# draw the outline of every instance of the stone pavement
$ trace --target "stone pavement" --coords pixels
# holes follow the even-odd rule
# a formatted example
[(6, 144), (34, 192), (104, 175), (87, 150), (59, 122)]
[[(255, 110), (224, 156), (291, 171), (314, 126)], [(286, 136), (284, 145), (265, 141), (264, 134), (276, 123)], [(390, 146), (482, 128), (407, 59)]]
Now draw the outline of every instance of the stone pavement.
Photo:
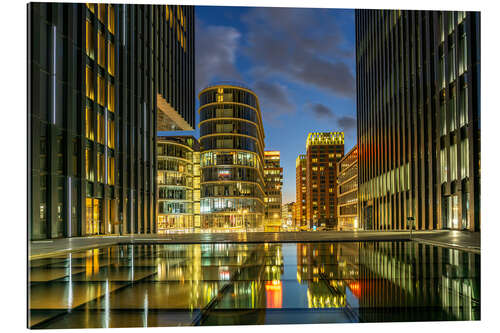
[[(109, 246), (117, 244), (163, 243), (168, 244), (211, 243), (224, 243), (247, 242), (253, 243), (276, 242), (284, 243), (291, 242), (321, 242), (344, 241), (410, 241), (410, 231), (345, 231), (341, 232), (323, 231), (319, 232), (264, 232), (242, 233), (201, 233), (179, 234), (116, 236), (118, 235), (69, 238), (37, 241), (29, 241), (29, 260), (43, 258), (75, 251)], [(442, 230), (440, 231), (414, 231), (412, 240), (423, 243), (439, 246), (449, 247), (480, 254), (480, 233), (474, 233), (463, 231), (454, 231)]]

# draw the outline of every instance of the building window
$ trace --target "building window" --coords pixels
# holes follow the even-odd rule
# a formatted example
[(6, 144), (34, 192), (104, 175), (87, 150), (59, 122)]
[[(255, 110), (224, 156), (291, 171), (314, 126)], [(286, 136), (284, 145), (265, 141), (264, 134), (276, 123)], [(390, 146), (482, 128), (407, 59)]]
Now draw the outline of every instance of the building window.
[(97, 96), (98, 100), (97, 101), (100, 105), (104, 107), (106, 106), (105, 101), (105, 91), (106, 87), (104, 78), (99, 75), (97, 77)]
[(468, 122), (468, 91), (467, 87), (465, 87), (461, 89), (460, 100), (460, 107), (459, 111), (460, 115), (460, 125), (461, 127), (467, 124)]
[(447, 157), (446, 150), (444, 147), (440, 152), (440, 156), (441, 176), (441, 183), (445, 183), (447, 180)]
[(89, 10), (93, 13), (95, 13), (95, 4), (91, 3), (86, 3), (87, 8), (89, 8)]
[(451, 181), (457, 180), (457, 146), (456, 144), (452, 144), (450, 148), (450, 167)]
[(106, 8), (106, 4), (103, 4), (99, 3), (98, 6), (98, 19), (103, 23), (105, 23), (106, 15), (105, 16)]
[(113, 5), (109, 4), (108, 7), (108, 29), (110, 33), (114, 34), (115, 32), (115, 10)]
[(86, 138), (90, 140), (94, 140), (94, 133), (93, 110), (88, 107), (86, 107), (85, 122), (85, 128)]
[(116, 148), (115, 147), (114, 143), (115, 131), (114, 121), (110, 119), (108, 119), (108, 147), (112, 149)]
[(97, 181), (101, 183), (104, 183), (104, 157), (102, 153), (98, 152), (97, 155)]
[(461, 145), (460, 143), (461, 149), (461, 178), (463, 179), (467, 177), (469, 177), (469, 142), (468, 138), (465, 138), (461, 140)]
[(93, 79), (94, 75), (92, 69), (89, 69), (91, 68), (87, 66), (86, 69), (86, 95), (89, 99), (94, 100), (94, 84)]
[(108, 73), (113, 76), (115, 75), (115, 49), (114, 44), (110, 41), (108, 41)]
[(94, 59), (95, 44), (94, 37), (94, 32), (93, 25), (90, 21), (86, 20), (86, 54), (92, 59)]
[(98, 113), (97, 116), (97, 142), (101, 144), (104, 144), (104, 128), (105, 126), (104, 121), (104, 117), (102, 114)]
[(88, 148), (86, 148), (85, 151), (85, 169), (86, 179), (93, 182), (94, 180), (93, 161), (93, 156), (91, 150)]
[(463, 33), (459, 41), (459, 52), (458, 56), (459, 62), (459, 75), (463, 74), (467, 69), (467, 37), (465, 33)]
[(108, 156), (108, 184), (110, 185), (114, 185), (114, 179), (115, 181), (114, 172), (114, 168), (115, 170), (114, 163), (114, 157), (110, 156), (109, 158)]
[(109, 82), (108, 83), (108, 109), (110, 112), (114, 112), (115, 106), (115, 100), (114, 85)]
[(100, 31), (99, 30), (97, 35), (98, 39), (98, 64), (103, 67), (105, 67), (105, 56), (106, 52), (105, 45), (105, 39), (104, 34)]
[(441, 103), (441, 125), (441, 133), (440, 131), (441, 136), (446, 135), (447, 133), (447, 111), (446, 113), (447, 109), (446, 103)]

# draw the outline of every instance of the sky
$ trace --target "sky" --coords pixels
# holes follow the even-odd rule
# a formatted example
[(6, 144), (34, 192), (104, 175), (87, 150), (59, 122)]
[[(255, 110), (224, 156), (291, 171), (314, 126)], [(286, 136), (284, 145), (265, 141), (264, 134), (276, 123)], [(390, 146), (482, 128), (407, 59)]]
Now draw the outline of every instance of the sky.
[[(355, 33), (354, 10), (338, 9), (325, 9), (201, 6), (195, 6), (196, 22), (195, 53), (196, 99), (198, 92), (209, 84), (219, 81), (234, 81), (242, 83), (252, 89), (258, 95), (263, 119), (266, 150), (279, 150), (284, 174), (283, 203), (295, 201), (295, 160), (299, 154), (304, 154), (307, 134), (313, 132), (345, 131), (345, 153), (356, 144), (355, 69)], [(164, 135), (193, 135), (199, 139), (199, 127), (194, 132), (159, 132)], [(196, 101), (197, 111), (200, 101)]]

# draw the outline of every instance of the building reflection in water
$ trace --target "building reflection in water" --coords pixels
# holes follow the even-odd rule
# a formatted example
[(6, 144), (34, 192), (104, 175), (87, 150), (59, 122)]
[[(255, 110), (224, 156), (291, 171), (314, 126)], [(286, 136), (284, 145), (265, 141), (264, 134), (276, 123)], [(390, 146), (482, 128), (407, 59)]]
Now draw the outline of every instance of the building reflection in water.
[[(195, 323), (206, 325), (257, 324), (269, 323), (270, 318), (279, 318), (281, 324), (295, 320), (292, 309), (318, 314), (320, 309), (328, 322), (373, 322), (433, 320), (480, 320), (480, 255), (410, 242), (340, 242), (336, 243), (260, 244), (149, 244), (116, 246), (73, 253), (64, 258), (34, 262), (29, 272), (38, 274), (30, 284), (30, 308), (34, 323), (45, 321), (34, 328), (152, 326), (187, 325)], [(208, 310), (207, 322), (197, 322), (198, 314)]]
[(480, 260), (478, 255), (453, 249), (442, 248), (411, 242), (369, 242), (360, 244), (360, 314), (364, 321), (400, 321), (423, 320), (480, 320), (479, 296), (480, 294), (479, 281)]

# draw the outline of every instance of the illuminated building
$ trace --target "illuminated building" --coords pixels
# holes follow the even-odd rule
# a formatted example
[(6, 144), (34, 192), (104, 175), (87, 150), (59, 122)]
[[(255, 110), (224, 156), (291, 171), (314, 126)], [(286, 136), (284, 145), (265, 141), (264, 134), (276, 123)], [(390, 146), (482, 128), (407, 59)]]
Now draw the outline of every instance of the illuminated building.
[(202, 228), (213, 231), (263, 231), (263, 221), (265, 210), (264, 153), (264, 133), (261, 114), (258, 99), (255, 93), (249, 89), (241, 86), (221, 84), (207, 87), (199, 93), (200, 105), (199, 111), (200, 117), (201, 171), (201, 210)]
[(307, 230), (306, 215), (306, 159), (306, 155), (299, 155), (296, 160), (296, 190), (295, 223), (296, 227), (300, 230)]
[(200, 148), (196, 139), (191, 136), (171, 136), (173, 137), (160, 136), (157, 140), (157, 179), (158, 209), (157, 232), (162, 233), (173, 231), (198, 231), (200, 227)]
[(28, 8), (28, 208), (28, 233), (31, 240), (109, 234), (140, 234), (156, 232), (156, 130), (187, 129), (195, 128), (194, 96), (194, 6), (179, 6), (55, 3), (29, 3)]
[(265, 231), (280, 231), (282, 223), (281, 207), (282, 199), (283, 169), (280, 165), (280, 151), (264, 151), (264, 170), (265, 190), (266, 194), (265, 201), (266, 205), (265, 218)]
[(416, 230), (454, 229), (476, 231), (480, 229), (480, 12), (375, 10), (356, 10), (357, 122), (359, 161), (359, 208), (360, 222), (364, 229), (377, 230), (393, 230), (408, 229), (407, 217), (414, 217)]
[(344, 132), (324, 132), (322, 133), (309, 133), (306, 145), (306, 218), (307, 228), (315, 230), (317, 227), (328, 229), (337, 229), (337, 167), (336, 163), (340, 160), (344, 153)]
[(283, 204), (282, 207), (282, 216), (283, 224), (288, 231), (295, 231), (294, 216), (294, 210), (295, 202), (289, 202), (291, 203)]
[(338, 185), (337, 189), (338, 193), (338, 230), (356, 230), (359, 228), (358, 221), (358, 187), (357, 146), (355, 146), (338, 162)]

